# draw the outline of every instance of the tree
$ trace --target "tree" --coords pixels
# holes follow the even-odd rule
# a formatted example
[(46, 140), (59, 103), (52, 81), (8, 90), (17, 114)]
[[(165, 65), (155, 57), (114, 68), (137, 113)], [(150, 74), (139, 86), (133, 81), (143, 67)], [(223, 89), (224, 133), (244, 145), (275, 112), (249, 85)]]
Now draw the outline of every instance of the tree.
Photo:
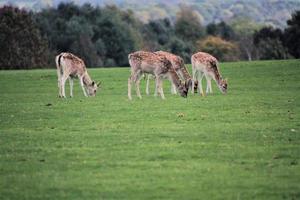
[(9, 6), (5, 6), (0, 9), (0, 69), (25, 69), (41, 67), (45, 67), (47, 54), (47, 45), (46, 41), (42, 39), (41, 35), (36, 25), (32, 19), (32, 14), (20, 9)]
[(173, 36), (170, 40), (166, 47), (166, 51), (167, 50), (173, 53), (182, 57), (186, 63), (190, 63), (190, 57), (192, 53), (195, 49), (191, 42), (185, 42), (179, 38), (175, 36)]
[[(112, 59), (117, 65), (124, 66), (128, 65), (128, 54), (135, 50), (139, 48), (140, 35), (134, 27), (133, 25), (127, 23), (123, 18), (122, 12), (117, 7), (113, 6), (107, 6), (102, 12), (102, 16), (97, 19), (95, 31), (96, 39), (101, 38), (102, 42), (103, 42), (106, 49), (105, 55), (106, 59), (109, 59), (109, 64), (113, 63)], [(108, 65), (107, 61), (105, 65)]]
[[(50, 49), (53, 55), (59, 52), (66, 51), (72, 52), (84, 59), (88, 66), (109, 66), (113, 65), (124, 66), (128, 66), (128, 61), (127, 54), (136, 50), (141, 46), (142, 37), (139, 31), (140, 25), (138, 21), (134, 17), (132, 11), (123, 11), (115, 6), (97, 7), (93, 7), (89, 4), (78, 6), (72, 3), (60, 3), (57, 9), (45, 9), (36, 15), (36, 20), (42, 32), (44, 37), (48, 39)], [(48, 61), (53, 63), (53, 58)]]
[(242, 59), (246, 59), (250, 61), (252, 60), (256, 53), (255, 47), (253, 41), (253, 35), (256, 30), (259, 30), (260, 26), (256, 23), (248, 18), (237, 18), (230, 23), (230, 24), (236, 34), (236, 39), (238, 42), (239, 49), (241, 50), (241, 57)]
[(284, 46), (283, 41), (284, 35), (283, 37), (283, 32), (279, 29), (275, 29), (271, 27), (265, 27), (255, 32), (253, 37), (254, 43), (258, 50), (258, 55), (260, 59), (285, 59), (288, 57), (286, 48)]
[(199, 51), (203, 51), (211, 54), (217, 58), (218, 59), (224, 61), (230, 61), (237, 60), (238, 58), (238, 46), (235, 44), (231, 42), (223, 40), (222, 38), (213, 36), (208, 36), (208, 37), (202, 40), (199, 40), (197, 43), (197, 48)]
[(144, 41), (144, 47), (146, 50), (153, 51), (164, 49), (166, 45), (170, 42), (170, 37), (171, 39), (174, 35), (174, 28), (173, 28), (169, 19), (158, 19), (160, 20), (155, 20), (151, 21), (143, 26), (142, 29), (142, 33)]
[(300, 11), (296, 11), (296, 12), (292, 14), (292, 18), (287, 21), (287, 23), (288, 27), (286, 28), (284, 32), (285, 44), (287, 47), (290, 54), (296, 58), (300, 58), (300, 17)]
[(223, 38), (221, 39), (230, 40), (234, 40), (236, 36), (234, 30), (228, 25), (224, 22), (223, 21), (217, 24), (213, 23), (207, 25), (206, 29), (207, 35), (217, 36)]
[(189, 7), (185, 5), (182, 5), (179, 12), (177, 13), (175, 25), (175, 30), (176, 36), (180, 38), (185, 41), (190, 41), (194, 42), (204, 36), (204, 30), (202, 27), (201, 22), (201, 18), (199, 13), (193, 10)]

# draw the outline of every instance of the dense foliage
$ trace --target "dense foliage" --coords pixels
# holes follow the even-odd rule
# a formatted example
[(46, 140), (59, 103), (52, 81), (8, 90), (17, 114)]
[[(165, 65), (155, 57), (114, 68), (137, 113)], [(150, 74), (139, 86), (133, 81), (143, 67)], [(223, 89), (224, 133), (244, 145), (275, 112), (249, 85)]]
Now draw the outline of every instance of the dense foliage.
[(6, 6), (0, 9), (0, 69), (18, 69), (35, 68), (40, 67), (46, 64), (45, 60), (47, 55), (47, 46), (46, 41), (42, 39), (40, 32), (36, 25), (32, 19), (32, 14), (14, 7)]
[(284, 35), (283, 31), (279, 29), (274, 29), (270, 27), (265, 27), (260, 30), (254, 34), (254, 43), (257, 48), (259, 57), (261, 59), (284, 59), (288, 57), (286, 48), (285, 48), (283, 43)]
[(44, 37), (47, 38), (50, 44), (50, 50), (55, 53), (63, 51), (70, 51), (84, 58), (85, 61), (88, 66), (113, 66), (117, 65), (122, 66), (127, 65), (127, 54), (140, 47), (141, 36), (138, 30), (138, 23), (131, 12), (122, 11), (116, 7), (112, 6), (108, 6), (104, 8), (95, 7), (95, 8), (88, 4), (79, 7), (71, 3), (69, 4), (60, 4), (57, 9), (44, 10), (36, 15), (36, 20), (38, 25), (42, 31)]
[(223, 38), (212, 36), (208, 36), (206, 39), (202, 40), (201, 40), (196, 44), (198, 44), (197, 49), (202, 49), (200, 50), (211, 54), (218, 58), (220, 60), (230, 61), (239, 59), (238, 58), (238, 49), (237, 45), (233, 43), (222, 39)]
[(292, 19), (288, 20), (287, 22), (288, 26), (285, 30), (285, 38), (286, 46), (288, 46), (289, 53), (295, 57), (298, 58), (300, 57), (300, 17), (300, 11), (296, 11), (292, 16)]
[(205, 26), (202, 18), (195, 9), (186, 5), (181, 5), (174, 21), (165, 17), (165, 19), (152, 20), (147, 23), (142, 23), (131, 10), (122, 10), (115, 6), (96, 7), (86, 4), (79, 6), (72, 3), (61, 3), (55, 8), (48, 8), (35, 13), (8, 6), (0, 8), (0, 63), (1, 69), (21, 69), (41, 67), (54, 67), (54, 56), (63, 51), (72, 52), (85, 60), (87, 66), (95, 67), (128, 66), (128, 53), (138, 50), (156, 51), (161, 50), (170, 51), (183, 57), (186, 62), (190, 63), (190, 56), (197, 51), (205, 51), (212, 54), (221, 61), (265, 59), (284, 59), (292, 57), (300, 58), (299, 48), (300, 12), (295, 12), (288, 22), (288, 27), (284, 30), (268, 27), (264, 27), (247, 18), (240, 17), (228, 22), (211, 23)]

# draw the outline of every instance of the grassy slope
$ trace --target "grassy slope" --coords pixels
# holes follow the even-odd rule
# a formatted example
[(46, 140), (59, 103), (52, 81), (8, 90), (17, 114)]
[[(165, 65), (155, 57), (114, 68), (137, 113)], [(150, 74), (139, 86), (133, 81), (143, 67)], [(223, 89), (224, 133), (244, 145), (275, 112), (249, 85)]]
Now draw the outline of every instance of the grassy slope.
[(127, 85), (128, 69), (93, 69), (89, 72), (94, 79), (103, 81), (103, 88), (96, 98), (84, 98), (77, 81), (75, 85), (74, 98), (64, 100), (57, 98), (56, 72), (52, 70), (14, 71), (0, 71), (0, 199), (185, 199), (285, 199), (300, 198), (300, 122), (299, 118), (300, 108), (300, 60), (278, 61), (227, 63), (221, 64), (222, 75), (229, 78), (229, 95), (221, 95), (214, 84), (214, 94), (203, 98), (197, 95), (184, 99), (178, 96), (171, 96), (169, 92), (169, 83), (165, 83), (166, 100), (144, 95), (142, 100), (138, 100), (134, 94), (132, 103), (127, 100)]

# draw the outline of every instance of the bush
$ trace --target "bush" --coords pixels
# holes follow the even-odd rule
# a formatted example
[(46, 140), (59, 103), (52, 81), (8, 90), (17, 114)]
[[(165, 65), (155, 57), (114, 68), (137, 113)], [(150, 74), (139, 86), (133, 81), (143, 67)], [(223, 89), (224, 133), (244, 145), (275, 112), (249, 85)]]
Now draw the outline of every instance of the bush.
[(237, 45), (231, 42), (223, 40), (219, 37), (209, 36), (208, 37), (204, 39), (197, 42), (197, 49), (200, 51), (206, 52), (211, 54), (217, 58), (218, 60), (225, 61), (233, 61), (238, 60), (238, 49)]

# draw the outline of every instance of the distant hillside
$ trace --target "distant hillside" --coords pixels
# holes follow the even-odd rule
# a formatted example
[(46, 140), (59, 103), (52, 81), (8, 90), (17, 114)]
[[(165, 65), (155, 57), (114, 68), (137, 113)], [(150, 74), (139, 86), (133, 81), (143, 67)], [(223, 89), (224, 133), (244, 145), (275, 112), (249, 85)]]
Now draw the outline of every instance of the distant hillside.
[(156, 0), (83, 0), (7, 0), (0, 1), (0, 6), (2, 5), (9, 4), (37, 11), (47, 7), (55, 7), (61, 2), (72, 2), (81, 5), (87, 2), (95, 6), (103, 6), (109, 4), (114, 4), (124, 9), (130, 9), (134, 11), (139, 19), (144, 22), (154, 19), (164, 18), (167, 17), (174, 20), (180, 4), (185, 4), (191, 7), (197, 11), (202, 19), (204, 25), (212, 22), (227, 21), (227, 22), (238, 17), (248, 17), (258, 23), (267, 24), (283, 28), (286, 24), (286, 20), (290, 18), (292, 12), (296, 10), (300, 10), (300, 0), (225, 0), (227, 1), (219, 0)]

